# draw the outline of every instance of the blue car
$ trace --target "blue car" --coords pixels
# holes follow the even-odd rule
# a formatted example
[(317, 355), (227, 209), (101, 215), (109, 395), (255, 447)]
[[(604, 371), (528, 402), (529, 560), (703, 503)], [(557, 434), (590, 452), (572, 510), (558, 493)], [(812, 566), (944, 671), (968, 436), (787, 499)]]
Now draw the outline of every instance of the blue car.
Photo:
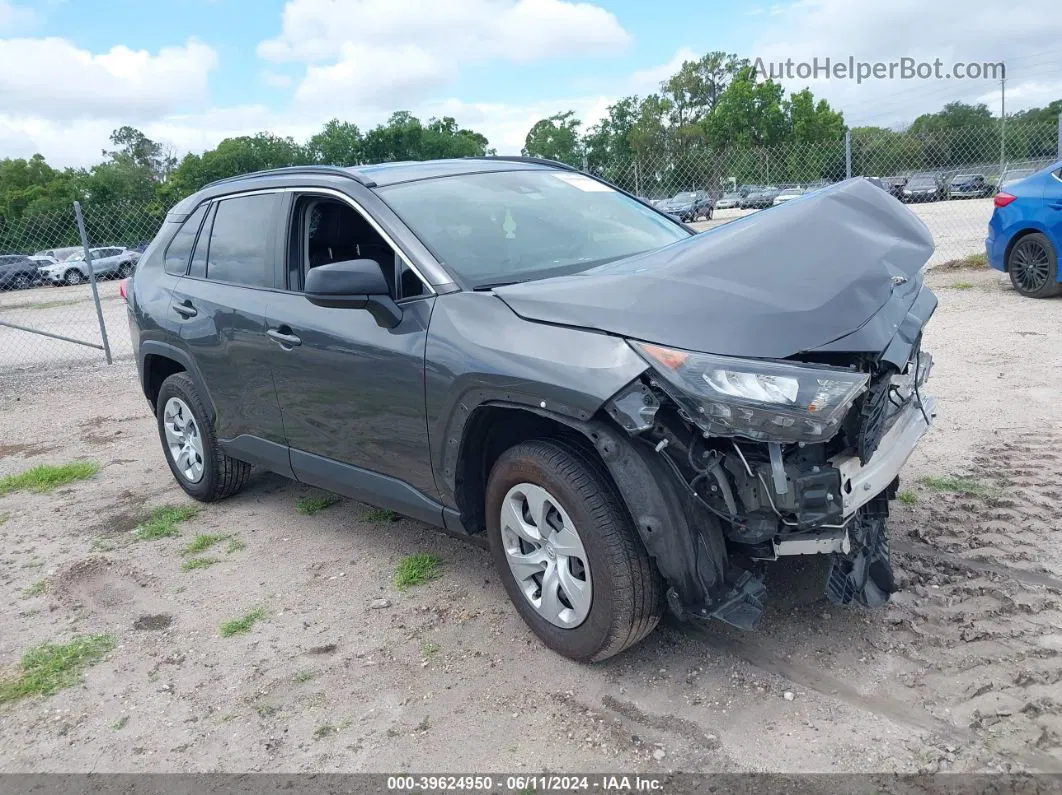
[(995, 196), (995, 208), (989, 223), (989, 232), (985, 242), (989, 264), (995, 269), (1008, 273), (1016, 291), (1027, 297), (1044, 298), (1062, 293), (1062, 262), (1059, 257), (1062, 247), (1062, 160), (1030, 176), (1008, 185)]

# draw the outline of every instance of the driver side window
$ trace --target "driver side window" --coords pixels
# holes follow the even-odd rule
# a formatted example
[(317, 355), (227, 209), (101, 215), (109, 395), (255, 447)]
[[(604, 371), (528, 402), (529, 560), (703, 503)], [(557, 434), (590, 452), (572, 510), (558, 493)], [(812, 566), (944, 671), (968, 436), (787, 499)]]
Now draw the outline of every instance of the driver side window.
[(392, 298), (397, 301), (428, 295), (428, 290), (400, 253), (395, 251), (363, 216), (349, 204), (330, 197), (306, 195), (297, 198), (292, 209), (289, 239), (288, 288), (301, 292), (308, 270), (322, 265), (356, 259), (372, 259), (379, 264), (389, 286)]

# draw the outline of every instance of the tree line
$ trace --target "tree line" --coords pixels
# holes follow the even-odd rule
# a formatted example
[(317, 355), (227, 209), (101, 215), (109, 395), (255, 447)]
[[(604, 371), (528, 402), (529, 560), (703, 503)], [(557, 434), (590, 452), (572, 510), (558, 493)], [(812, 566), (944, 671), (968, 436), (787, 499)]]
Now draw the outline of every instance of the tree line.
[(787, 94), (778, 82), (760, 79), (749, 60), (727, 52), (711, 52), (698, 59), (684, 62), (676, 73), (660, 84), (659, 91), (644, 97), (628, 96), (608, 107), (605, 117), (585, 130), (573, 110), (560, 112), (536, 122), (526, 135), (523, 154), (557, 160), (588, 169), (636, 193), (654, 197), (694, 188), (721, 190), (733, 183), (807, 183), (845, 178), (846, 168), (845, 133), (852, 133), (852, 173), (877, 176), (1052, 157), (1057, 156), (1057, 128), (1062, 99), (1046, 106), (1008, 115), (1005, 126), (984, 104), (948, 103), (938, 112), (921, 115), (902, 130), (870, 126), (849, 127), (841, 113), (807, 89)]
[[(758, 78), (749, 60), (730, 53), (712, 52), (686, 62), (651, 95), (625, 97), (612, 104), (600, 121), (586, 129), (573, 111), (560, 112), (534, 123), (526, 135), (523, 153), (584, 167), (629, 190), (654, 197), (694, 188), (719, 191), (734, 183), (806, 183), (844, 178), (846, 171), (844, 136), (851, 132), (853, 173), (880, 176), (930, 169), (942, 169), (1057, 156), (1057, 126), (1062, 100), (1007, 116), (1005, 127), (984, 104), (948, 103), (938, 112), (921, 115), (903, 129), (868, 126), (849, 128), (842, 113), (807, 89), (787, 94), (779, 83)], [(168, 207), (212, 181), (262, 169), (305, 164), (355, 164), (494, 154), (487, 137), (446, 117), (422, 121), (407, 111), (398, 111), (384, 123), (365, 131), (352, 122), (332, 119), (305, 142), (264, 132), (222, 140), (214, 149), (177, 158), (171, 148), (126, 125), (114, 131), (99, 163), (89, 168), (53, 169), (42, 156), (0, 160), (0, 254), (78, 243), (72, 222), (58, 234), (37, 221), (57, 213), (68, 220), (73, 200), (85, 202), (91, 242), (131, 245), (153, 234)]]
[(102, 162), (89, 168), (53, 169), (39, 153), (28, 159), (0, 159), (0, 253), (23, 253), (78, 244), (72, 213), (72, 201), (83, 202), (88, 235), (92, 244), (134, 245), (154, 236), (168, 208), (212, 181), (258, 170), (295, 165), (322, 164), (352, 165), (378, 162), (487, 155), (495, 153), (484, 135), (459, 126), (453, 117), (431, 118), (425, 123), (407, 111), (394, 112), (388, 121), (362, 133), (357, 124), (333, 119), (304, 143), (267, 133), (223, 139), (214, 149), (177, 158), (166, 144), (151, 139), (135, 127), (123, 126), (110, 135), (111, 149), (102, 151)]

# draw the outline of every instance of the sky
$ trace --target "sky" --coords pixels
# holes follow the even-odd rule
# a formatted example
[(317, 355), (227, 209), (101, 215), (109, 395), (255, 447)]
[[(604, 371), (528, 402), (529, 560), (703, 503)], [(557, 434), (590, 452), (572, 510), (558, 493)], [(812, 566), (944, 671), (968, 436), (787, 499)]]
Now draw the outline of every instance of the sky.
[[(537, 119), (572, 108), (587, 126), (603, 116), (609, 104), (626, 95), (650, 93), (685, 60), (717, 49), (769, 62), (854, 59), (863, 61), (942, 60), (945, 72), (957, 61), (1007, 63), (1006, 109), (1011, 112), (1062, 98), (1062, 17), (1054, 0), (1001, 3), (996, 0), (801, 0), (786, 2), (603, 0), (57, 0), (0, 0), (0, 158), (42, 154), (55, 166), (87, 166), (99, 161), (111, 129), (130, 123), (179, 154), (211, 148), (225, 137), (267, 131), (304, 141), (332, 117), (355, 122), (364, 129), (384, 121), (395, 110), (408, 110), (422, 118), (447, 115), (484, 134), (501, 154), (518, 153), (528, 129)], [(984, 102), (999, 113), (999, 79), (869, 80), (795, 79), (782, 81), (790, 91), (809, 87), (843, 112), (849, 125), (898, 126), (953, 100)]]

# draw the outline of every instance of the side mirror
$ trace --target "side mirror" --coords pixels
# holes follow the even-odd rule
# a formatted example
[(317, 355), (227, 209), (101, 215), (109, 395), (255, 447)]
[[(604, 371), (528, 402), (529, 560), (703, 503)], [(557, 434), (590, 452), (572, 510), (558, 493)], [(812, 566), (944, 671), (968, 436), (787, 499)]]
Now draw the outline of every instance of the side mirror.
[(358, 259), (332, 263), (311, 268), (308, 272), (305, 283), (304, 294), (311, 303), (318, 306), (333, 308), (367, 309), (381, 327), (391, 329), (398, 325), (402, 317), (402, 311), (392, 300), (389, 287), (380, 264), (373, 259)]

